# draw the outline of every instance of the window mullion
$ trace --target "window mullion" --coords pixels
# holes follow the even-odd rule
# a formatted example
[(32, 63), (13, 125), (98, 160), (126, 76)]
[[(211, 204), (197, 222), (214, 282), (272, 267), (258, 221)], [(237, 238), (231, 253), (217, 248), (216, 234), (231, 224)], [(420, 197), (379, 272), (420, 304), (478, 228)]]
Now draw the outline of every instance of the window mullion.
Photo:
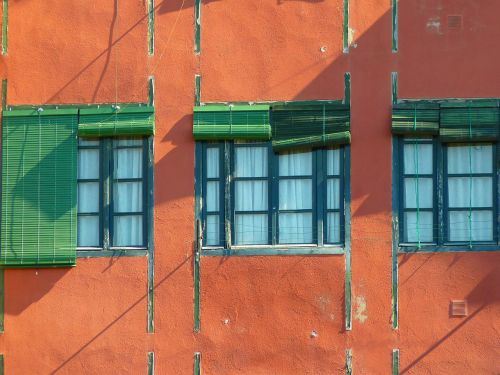
[(448, 220), (447, 199), (447, 180), (445, 182), (447, 169), (445, 165), (446, 163), (446, 147), (435, 141), (435, 144), (434, 148), (436, 157), (434, 177), (436, 181), (437, 191), (437, 202), (433, 202), (437, 205), (437, 219), (435, 223), (437, 228), (437, 243), (440, 245), (447, 241), (448, 231)]
[(103, 249), (109, 250), (111, 246), (111, 231), (112, 233), (111, 225), (112, 221), (111, 214), (111, 194), (110, 192), (112, 187), (111, 180), (112, 161), (111, 152), (112, 152), (111, 145), (111, 141), (108, 139), (101, 139), (101, 163), (100, 167), (102, 172), (102, 211), (101, 209), (102, 231)]
[(224, 209), (225, 215), (224, 226), (224, 230), (225, 248), (229, 249), (232, 245), (232, 239), (233, 231), (231, 225), (235, 218), (234, 213), (232, 210), (232, 203), (234, 206), (234, 197), (232, 193), (231, 189), (233, 182), (234, 161), (232, 157), (234, 150), (234, 145), (230, 142), (225, 141), (224, 144), (224, 174), (225, 178), (224, 185), (224, 190), (225, 194), (224, 199)]
[(497, 163), (493, 165), (494, 180), (496, 177), (496, 181), (494, 181), (494, 187), (497, 186), (497, 199), (493, 201), (494, 206), (495, 204), (493, 218), (495, 218), (495, 213), (497, 220), (496, 232), (494, 235), (494, 241), (496, 235), (496, 242), (500, 244), (500, 175), (499, 177), (500, 171), (500, 142), (497, 142), (496, 147), (492, 148), (495, 154), (493, 160)]

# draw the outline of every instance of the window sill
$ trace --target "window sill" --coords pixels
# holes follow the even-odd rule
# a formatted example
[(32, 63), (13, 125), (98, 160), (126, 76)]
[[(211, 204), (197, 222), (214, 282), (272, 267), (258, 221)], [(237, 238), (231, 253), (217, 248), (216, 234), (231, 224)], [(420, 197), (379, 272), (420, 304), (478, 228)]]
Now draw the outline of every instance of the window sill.
[(112, 257), (140, 257), (147, 256), (149, 250), (145, 248), (113, 248), (109, 250), (105, 250), (96, 248), (77, 248), (77, 258), (89, 258)]
[(345, 253), (344, 246), (336, 245), (328, 245), (324, 246), (263, 246), (243, 246), (233, 247), (229, 249), (225, 248), (207, 247), (202, 248), (201, 252), (201, 256), (295, 256), (308, 255), (312, 256), (319, 255), (342, 255)]
[(474, 244), (470, 248), (468, 244), (445, 244), (441, 245), (431, 244), (424, 244), (419, 247), (414, 244), (400, 244), (398, 247), (398, 254), (421, 253), (426, 253), (449, 252), (485, 252), (500, 251), (500, 244), (489, 243), (491, 244)]

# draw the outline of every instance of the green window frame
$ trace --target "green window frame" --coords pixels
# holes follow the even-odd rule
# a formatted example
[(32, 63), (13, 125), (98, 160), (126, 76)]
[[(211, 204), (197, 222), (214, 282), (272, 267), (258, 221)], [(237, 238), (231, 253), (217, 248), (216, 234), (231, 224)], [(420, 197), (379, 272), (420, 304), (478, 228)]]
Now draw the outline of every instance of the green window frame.
[[(396, 197), (393, 201), (398, 217), (396, 234), (400, 252), (481, 251), (490, 251), (499, 250), (500, 219), (499, 215), (500, 197), (500, 186), (499, 182), (500, 164), (499, 143), (494, 141), (445, 143), (438, 137), (412, 136), (395, 136), (394, 141), (394, 166), (396, 179), (393, 193)], [(449, 170), (449, 153), (460, 148), (466, 151), (471, 159), (474, 146), (491, 146), (491, 172), (477, 172), (472, 170), (473, 160), (465, 160), (465, 164), (470, 165), (470, 171), (459, 173)], [(471, 203), (467, 207), (450, 201), (452, 187), (450, 182), (457, 183), (456, 179), (461, 179), (471, 185), (464, 190), (473, 192), (472, 185), (477, 178), (491, 179), (491, 185), (487, 184), (491, 190), (491, 204), (473, 204), (474, 194), (466, 193)], [(473, 236), (474, 230), (485, 230), (474, 225), (474, 212), (491, 212), (491, 239), (476, 240)], [(418, 172), (418, 160), (426, 160), (421, 154), (425, 149), (432, 152), (432, 168), (427, 164), (422, 172)], [(457, 240), (456, 234), (460, 225), (468, 231), (468, 238)], [(462, 223), (450, 218), (454, 212), (462, 213), (467, 219), (467, 223)], [(414, 190), (415, 197), (408, 198), (405, 184)], [(424, 219), (422, 224), (417, 220), (408, 220), (409, 213)], [(415, 237), (417, 231), (422, 231), (423, 235), (422, 241)], [(433, 198), (429, 198), (429, 181), (432, 186), (430, 190)], [(432, 217), (432, 227), (428, 226), (430, 214)], [(412, 232), (412, 239), (409, 239), (408, 232)], [(427, 188), (421, 189), (426, 184)], [(405, 159), (405, 147), (407, 152)]]
[[(150, 213), (153, 202), (152, 188), (153, 162), (153, 137), (109, 137), (95, 138), (79, 137), (78, 149), (79, 153), (85, 150), (97, 150), (99, 154), (99, 179), (90, 179), (78, 178), (78, 185), (90, 182), (98, 183), (99, 189), (98, 210), (90, 213), (77, 211), (79, 221), (84, 217), (92, 216), (98, 217), (99, 238), (97, 245), (87, 246), (79, 240), (77, 249), (78, 256), (101, 256), (112, 255), (118, 252), (122, 255), (145, 255), (147, 250), (151, 248), (150, 237), (152, 222)], [(142, 239), (141, 243), (122, 245), (116, 243), (116, 229), (114, 223), (116, 217), (142, 216)], [(121, 183), (140, 183), (142, 191), (140, 204), (140, 208), (129, 212), (117, 211), (116, 206), (117, 202), (115, 188)], [(117, 176), (115, 172), (116, 164), (115, 159), (117, 151), (140, 149), (141, 155), (140, 177), (130, 177), (125, 178)]]
[[(198, 173), (197, 193), (200, 198), (200, 216), (202, 228), (202, 255), (265, 255), (288, 254), (330, 254), (343, 253), (345, 240), (346, 213), (350, 203), (349, 196), (349, 173), (350, 151), (349, 145), (297, 150), (311, 152), (312, 162), (312, 173), (308, 175), (280, 176), (279, 169), (279, 153), (274, 152), (271, 142), (255, 142), (226, 141), (222, 142), (198, 142), (196, 165)], [(312, 225), (313, 231), (311, 243), (280, 243), (279, 223), (280, 213), (312, 213)], [(312, 207), (305, 209), (280, 209), (280, 182), (288, 179), (310, 180), (312, 185)], [(237, 211), (235, 203), (236, 183), (245, 181), (261, 181), (266, 184), (268, 201), (266, 209)], [(254, 177), (235, 176), (235, 156), (238, 149), (253, 147), (264, 148), (267, 152), (267, 173)], [(236, 243), (236, 218), (238, 214), (265, 215), (268, 233), (265, 243)], [(335, 241), (329, 241), (327, 233), (327, 215), (338, 215), (339, 235)], [(338, 203), (327, 208), (327, 184), (338, 184)], [(338, 151), (338, 168), (329, 171), (327, 167), (327, 154), (330, 149)], [(210, 172), (208, 166), (209, 157), (213, 166), (216, 165), (218, 173)], [(207, 238), (211, 239), (209, 244)]]

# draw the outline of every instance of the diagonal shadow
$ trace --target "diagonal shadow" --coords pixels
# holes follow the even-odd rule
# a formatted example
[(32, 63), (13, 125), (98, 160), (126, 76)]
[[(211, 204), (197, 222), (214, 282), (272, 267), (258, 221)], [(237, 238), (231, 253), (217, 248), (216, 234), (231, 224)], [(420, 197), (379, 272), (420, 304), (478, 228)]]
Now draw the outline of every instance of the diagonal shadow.
[[(62, 369), (71, 361), (81, 353), (101, 336), (113, 326), (129, 312), (136, 307), (143, 301), (147, 299), (148, 295), (147, 293), (142, 296), (128, 308), (112, 321), (107, 325), (92, 338), (79, 349), (74, 353), (59, 366), (55, 370), (50, 373), (52, 375), (57, 373)], [(191, 255), (179, 264), (171, 271), (165, 276), (157, 283), (153, 287), (153, 291), (157, 288), (170, 278), (176, 272), (192, 259), (192, 255)]]

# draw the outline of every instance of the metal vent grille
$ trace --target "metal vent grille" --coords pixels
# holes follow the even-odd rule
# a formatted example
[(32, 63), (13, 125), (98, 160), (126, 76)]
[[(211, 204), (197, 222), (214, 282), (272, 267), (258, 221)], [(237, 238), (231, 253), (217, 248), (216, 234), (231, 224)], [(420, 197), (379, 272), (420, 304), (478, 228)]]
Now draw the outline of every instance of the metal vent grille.
[(468, 301), (462, 300), (452, 300), (450, 304), (450, 315), (453, 317), (464, 317), (468, 315), (467, 302)]
[(463, 19), (461, 15), (448, 15), (447, 20), (447, 26), (449, 30), (461, 30), (463, 25)]

